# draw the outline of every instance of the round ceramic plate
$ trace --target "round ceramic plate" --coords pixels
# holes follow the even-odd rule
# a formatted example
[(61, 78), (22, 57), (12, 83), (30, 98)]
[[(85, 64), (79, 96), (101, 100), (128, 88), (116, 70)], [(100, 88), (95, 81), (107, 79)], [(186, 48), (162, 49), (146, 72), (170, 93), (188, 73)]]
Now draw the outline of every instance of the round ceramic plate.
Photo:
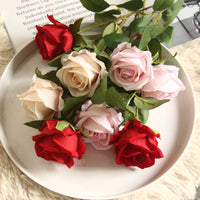
[[(120, 166), (115, 163), (115, 156), (114, 149), (103, 151), (97, 151), (91, 146), (87, 144), (87, 151), (82, 160), (77, 160), (74, 167), (70, 169), (64, 165), (51, 161), (47, 161), (36, 156), (34, 149), (34, 143), (31, 136), (38, 134), (37, 130), (25, 126), (24, 123), (32, 120), (27, 117), (22, 108), (19, 100), (15, 95), (25, 92), (30, 86), (34, 72), (36, 67), (41, 67), (47, 64), (40, 56), (34, 42), (31, 42), (16, 55), (7, 67), (0, 81), (0, 135), (2, 143), (9, 156), (17, 166), (23, 172), (33, 180), (43, 186), (58, 193), (72, 197), (87, 199), (108, 199), (115, 198), (130, 194), (148, 185), (159, 178), (173, 166), (183, 153), (187, 146), (191, 137), (193, 130), (195, 118), (195, 109), (194, 98), (190, 81), (178, 62), (174, 59), (169, 63), (180, 67), (180, 71), (179, 75), (186, 87), (186, 90), (180, 93), (178, 97), (167, 103), (151, 111), (147, 125), (151, 126), (156, 130), (161, 133), (161, 140), (159, 140), (159, 146), (162, 150), (164, 154), (164, 158), (156, 160), (155, 166), (142, 170), (138, 168), (131, 169), (121, 165)], [(163, 47), (163, 56), (168, 57), (172, 55)]]

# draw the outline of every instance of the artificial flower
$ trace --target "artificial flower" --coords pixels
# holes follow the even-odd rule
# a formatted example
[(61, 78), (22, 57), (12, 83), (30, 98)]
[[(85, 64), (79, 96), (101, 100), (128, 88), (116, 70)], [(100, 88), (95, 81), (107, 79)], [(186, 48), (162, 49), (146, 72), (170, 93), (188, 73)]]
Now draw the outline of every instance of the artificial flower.
[(64, 24), (61, 23), (56, 21), (53, 16), (54, 15), (48, 15), (48, 19), (54, 24), (47, 24), (41, 27), (40, 26), (36, 26), (38, 32), (37, 33), (35, 39), (36, 44), (40, 51), (41, 56), (42, 54), (43, 59), (45, 59), (49, 60), (54, 58), (64, 52), (66, 52), (71, 49), (71, 48), (73, 44), (73, 36), (72, 36), (70, 28)]
[(18, 95), (18, 96), (22, 102), (22, 105), (27, 114), (31, 117), (36, 120), (45, 120), (50, 119), (54, 116), (55, 112), (61, 111), (64, 107), (64, 101), (62, 98), (63, 93), (63, 89), (60, 87), (55, 83), (49, 80), (42, 79), (35, 76), (34, 75), (32, 84), (29, 90), (26, 92), (22, 94)]
[(46, 121), (40, 129), (41, 133), (32, 137), (33, 141), (35, 141), (35, 149), (37, 156), (41, 157), (47, 160), (57, 161), (58, 162), (64, 164), (70, 168), (74, 165), (74, 158), (76, 158), (81, 159), (83, 155), (86, 151), (86, 148), (81, 138), (80, 131), (76, 131), (74, 130), (69, 126), (64, 129), (65, 130), (60, 130), (56, 129), (56, 126), (59, 120), (53, 119), (50, 120)]
[(156, 138), (158, 138), (161, 136), (159, 134), (155, 134), (150, 128), (140, 123), (140, 122), (136, 120), (134, 121), (128, 121), (123, 129), (113, 136), (113, 138), (110, 143), (111, 145), (112, 143), (115, 147), (116, 157), (116, 163), (119, 164), (123, 164), (128, 167), (131, 166), (138, 167), (142, 169), (145, 168), (150, 167), (155, 164), (155, 159), (158, 159), (163, 157), (163, 153), (162, 152), (158, 146), (158, 142)]
[(87, 138), (83, 138), (84, 142), (89, 143), (98, 150), (106, 150), (112, 147), (109, 144), (109, 143), (115, 133), (116, 134), (119, 130), (119, 125), (123, 122), (123, 118), (121, 113), (117, 113), (115, 109), (111, 108), (106, 108), (106, 104), (94, 104), (90, 101), (86, 101), (88, 102), (84, 103), (78, 117), (78, 121), (76, 125), (84, 134), (84, 135), (88, 136), (92, 136)]
[(104, 63), (96, 58), (96, 54), (94, 53), (89, 52), (89, 51), (85, 49), (78, 52), (74, 51), (72, 53), (63, 55), (61, 59), (61, 60), (63, 67), (57, 72), (57, 76), (61, 82), (70, 92), (72, 96), (86, 96), (91, 97), (94, 93), (96, 89), (105, 75), (106, 73), (106, 68)]
[(167, 65), (158, 65), (153, 67), (155, 68), (153, 69), (154, 73), (154, 78), (145, 85), (143, 87), (141, 90), (142, 92), (142, 97), (153, 97), (161, 100), (166, 99), (171, 99), (178, 95), (180, 91), (184, 90), (185, 88), (184, 84), (183, 83), (178, 77), (179, 68), (175, 67), (177, 66)]
[(132, 48), (130, 43), (125, 42), (120, 44), (114, 50), (110, 57), (112, 62), (112, 66), (109, 71), (109, 75), (112, 81), (117, 85), (124, 88), (126, 91), (137, 90), (141, 89), (143, 86), (153, 78), (153, 69), (152, 62), (153, 62), (150, 51), (142, 51), (135, 46), (133, 47)]

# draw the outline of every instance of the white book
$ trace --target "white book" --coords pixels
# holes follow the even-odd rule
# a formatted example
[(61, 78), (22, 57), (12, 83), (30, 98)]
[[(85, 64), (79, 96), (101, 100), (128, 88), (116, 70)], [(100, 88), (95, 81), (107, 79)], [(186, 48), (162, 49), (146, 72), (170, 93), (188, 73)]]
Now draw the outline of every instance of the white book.
[(35, 33), (36, 35), (36, 30), (35, 25), (41, 25), (48, 24), (52, 23), (48, 20), (47, 15), (48, 13), (49, 15), (53, 14), (55, 19), (67, 25), (74, 22), (78, 18), (84, 17), (84, 20), (89, 21), (93, 20), (93, 13), (85, 9), (82, 5), (79, 0), (33, 0), (35, 1), (27, 0), (13, 0), (15, 1), (7, 0), (0, 0), (0, 6), (1, 4), (0, 10), (3, 20), (11, 41), (16, 53), (22, 48), (29, 42), (34, 39)]
[[(47, 14), (51, 15), (52, 14), (54, 15), (55, 19), (67, 25), (73, 22), (79, 18), (83, 17), (85, 22), (93, 20), (93, 13), (85, 9), (80, 2), (80, 0), (13, 0), (0, 0), (0, 13), (3, 18), (5, 26), (9, 35), (11, 41), (16, 53), (22, 48), (29, 42), (34, 39), (36, 32), (35, 25), (41, 25), (52, 23), (47, 19)], [(189, 7), (183, 8), (179, 14), (179, 18), (182, 19), (190, 17), (198, 10), (198, 6), (194, 6), (191, 8)], [(109, 3), (113, 3), (117, 4), (122, 3), (128, 0), (105, 0)], [(148, 0), (147, 2), (150, 6), (155, 1), (153, 0)], [(176, 22), (177, 20), (173, 21)]]
[[(53, 15), (56, 20), (68, 25), (78, 19), (83, 17), (85, 22), (93, 20), (94, 14), (83, 7), (79, 0), (13, 0), (0, 0), (0, 13), (3, 18), (5, 26), (9, 35), (11, 41), (16, 53), (22, 48), (29, 42), (34, 39), (36, 32), (35, 25), (41, 25), (52, 23), (47, 19), (47, 14)], [(119, 3), (126, 2), (126, 0), (107, 0), (108, 3)]]

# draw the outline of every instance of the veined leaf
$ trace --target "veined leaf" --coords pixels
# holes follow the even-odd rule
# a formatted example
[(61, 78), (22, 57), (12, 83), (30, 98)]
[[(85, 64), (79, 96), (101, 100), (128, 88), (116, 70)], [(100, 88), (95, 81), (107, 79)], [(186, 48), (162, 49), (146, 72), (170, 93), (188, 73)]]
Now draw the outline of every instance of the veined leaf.
[(67, 99), (64, 106), (63, 113), (69, 112), (71, 110), (78, 106), (79, 108), (88, 98), (89, 97), (82, 96), (81, 97), (77, 97), (67, 98)]
[(174, 27), (170, 26), (168, 26), (166, 30), (164, 32), (157, 36), (157, 38), (168, 45), (170, 46), (168, 47), (172, 47), (173, 46), (174, 34)]
[(36, 67), (35, 72), (36, 76), (40, 78), (52, 81), (58, 85), (61, 85), (60, 80), (58, 79), (56, 75), (57, 71), (55, 70), (49, 72), (43, 75), (39, 69), (37, 68)]
[(115, 23), (111, 23), (104, 29), (103, 36), (103, 37), (116, 31), (117, 29), (117, 24)]
[(109, 34), (105, 36), (104, 37), (105, 44), (109, 47), (113, 48), (113, 49), (117, 47), (117, 45), (123, 42), (129, 42), (130, 40), (131, 39), (127, 36), (119, 33), (113, 33)]
[(138, 110), (138, 117), (142, 124), (145, 124), (147, 122), (149, 115), (149, 110), (139, 109)]
[(32, 121), (24, 123), (25, 125), (33, 128), (37, 129), (41, 128), (43, 124), (46, 120), (34, 120), (36, 121)]
[(152, 39), (159, 35), (162, 31), (164, 29), (163, 25), (159, 24), (150, 24), (144, 31), (144, 33), (142, 35), (141, 42), (140, 40), (139, 48), (142, 50), (151, 40)]
[(143, 17), (139, 17), (141, 18), (138, 18), (132, 21), (128, 27), (127, 29), (128, 31), (132, 31), (136, 33), (142, 33), (147, 26), (151, 23), (151, 20), (149, 18)]
[(108, 72), (104, 77), (99, 86), (96, 90), (92, 98), (91, 97), (91, 101), (95, 104), (100, 104), (105, 102), (107, 87), (107, 82)]
[(160, 11), (164, 10), (173, 5), (174, 1), (175, 0), (155, 0), (154, 4), (153, 5), (153, 9), (156, 11)]
[(168, 24), (170, 24), (176, 17), (182, 7), (183, 3), (183, 0), (177, 0), (173, 5), (163, 12), (163, 13), (162, 17), (164, 21)]
[(80, 0), (80, 1), (85, 8), (93, 12), (100, 12), (104, 10), (109, 7), (109, 5), (106, 1), (102, 0)]
[(120, 109), (125, 110), (126, 108), (126, 104), (127, 102), (119, 92), (113, 87), (109, 88), (106, 92), (106, 103), (110, 106), (115, 108), (116, 109)]
[(161, 100), (151, 97), (140, 97), (136, 96), (134, 99), (134, 102), (137, 107), (144, 110), (150, 110), (155, 108), (169, 101), (168, 99), (166, 100)]
[(128, 10), (133, 11), (138, 10), (143, 7), (143, 1), (141, 0), (131, 0), (122, 4), (116, 5), (119, 7), (126, 8)]
[(159, 43), (158, 39), (154, 39), (156, 38), (152, 39), (148, 44), (148, 47), (152, 55), (154, 61), (158, 59), (160, 57), (162, 49), (161, 46), (160, 41)]
[(50, 61), (48, 63), (49, 66), (56, 67), (61, 67), (62, 66), (61, 59), (62, 55), (67, 54), (69, 54), (73, 51), (71, 50), (68, 51), (56, 57)]
[(119, 15), (121, 12), (117, 9), (118, 10), (114, 9), (112, 10), (111, 10), (99, 13), (95, 13), (95, 21), (97, 24), (100, 23), (112, 20), (116, 18), (115, 15)]

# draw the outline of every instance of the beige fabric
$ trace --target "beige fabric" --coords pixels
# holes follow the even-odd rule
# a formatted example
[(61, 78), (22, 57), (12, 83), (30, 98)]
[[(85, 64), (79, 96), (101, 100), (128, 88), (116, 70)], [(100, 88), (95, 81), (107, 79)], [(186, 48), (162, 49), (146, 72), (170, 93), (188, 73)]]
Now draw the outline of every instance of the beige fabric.
[[(132, 195), (119, 199), (130, 200), (182, 200), (182, 199), (186, 200), (193, 199), (195, 195), (195, 188), (200, 182), (200, 155), (199, 157), (200, 149), (200, 115), (197, 115), (197, 120), (195, 133), (191, 143), (188, 149), (184, 155), (174, 168), (173, 168), (164, 176), (153, 184), (142, 190)], [(34, 182), (20, 171), (9, 158), (6, 153), (1, 144), (0, 145), (0, 200), (60, 200), (73, 199), (57, 194), (46, 189)], [(200, 83), (199, 79), (200, 71), (200, 64), (199, 60), (200, 54), (200, 38), (174, 48), (172, 50), (178, 52), (177, 58), (185, 69), (190, 77), (195, 91), (197, 106), (197, 113), (200, 113)], [(13, 55), (13, 50), (2, 24), (0, 22), (0, 75), (1, 75), (6, 65)]]

